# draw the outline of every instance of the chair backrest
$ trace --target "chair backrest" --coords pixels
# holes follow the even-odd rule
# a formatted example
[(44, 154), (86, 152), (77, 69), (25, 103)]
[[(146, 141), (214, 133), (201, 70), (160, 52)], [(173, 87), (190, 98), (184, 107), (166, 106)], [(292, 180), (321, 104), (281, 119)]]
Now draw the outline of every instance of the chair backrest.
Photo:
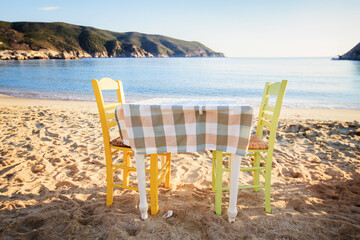
[[(102, 128), (104, 143), (106, 145), (110, 144), (110, 133), (109, 129), (118, 125), (115, 118), (115, 113), (114, 109), (119, 106), (125, 103), (125, 98), (124, 96), (122, 82), (119, 80), (113, 80), (109, 78), (103, 78), (99, 80), (93, 79), (92, 84), (96, 100), (100, 118)], [(102, 92), (104, 90), (111, 90), (116, 91), (118, 102), (110, 104), (105, 104)]]
[[(267, 127), (270, 131), (268, 144), (270, 149), (273, 149), (274, 144), (276, 135), (276, 131), (278, 123), (281, 108), (284, 96), (288, 81), (283, 79), (281, 82), (274, 82), (276, 83), (266, 82), (264, 90), (261, 105), (260, 105), (258, 121), (256, 135), (262, 138), (263, 134), (264, 127)], [(276, 101), (274, 106), (269, 105), (269, 100), (270, 96), (276, 96)]]

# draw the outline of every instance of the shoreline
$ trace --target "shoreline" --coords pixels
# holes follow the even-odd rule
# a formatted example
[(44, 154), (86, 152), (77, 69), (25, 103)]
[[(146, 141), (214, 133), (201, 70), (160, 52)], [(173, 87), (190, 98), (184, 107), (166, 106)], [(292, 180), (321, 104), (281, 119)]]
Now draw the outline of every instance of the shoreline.
[[(23, 107), (28, 106), (35, 106), (52, 107), (58, 109), (62, 109), (78, 111), (84, 111), (94, 113), (98, 113), (97, 106), (95, 101), (81, 100), (73, 100), (51, 99), (45, 99), (20, 97), (16, 97), (3, 94), (0, 94), (0, 106), (19, 106)], [(360, 110), (335, 109), (297, 108), (282, 108), (281, 110), (280, 119), (296, 119), (303, 120), (308, 119), (328, 121), (360, 121)], [(258, 110), (255, 106), (255, 117), (257, 117)]]

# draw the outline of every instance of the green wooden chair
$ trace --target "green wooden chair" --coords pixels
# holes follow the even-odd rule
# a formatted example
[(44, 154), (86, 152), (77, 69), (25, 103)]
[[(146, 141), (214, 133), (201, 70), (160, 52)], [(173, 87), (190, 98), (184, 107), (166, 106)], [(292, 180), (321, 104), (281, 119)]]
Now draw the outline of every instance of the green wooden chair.
[[(271, 213), (271, 174), (273, 153), (277, 126), (283, 99), (288, 81), (284, 80), (276, 83), (266, 82), (263, 94), (262, 101), (260, 106), (256, 134), (251, 136), (247, 156), (252, 156), (254, 160), (253, 163), (253, 167), (244, 167), (239, 171), (249, 171), (253, 172), (253, 185), (247, 185), (239, 186), (239, 189), (244, 189), (253, 188), (256, 193), (261, 188), (265, 188), (265, 210), (267, 213)], [(212, 181), (212, 187), (213, 191), (216, 191), (215, 204), (215, 210), (216, 214), (221, 215), (222, 191), (225, 190), (229, 190), (229, 186), (223, 186), (223, 171), (230, 171), (230, 167), (226, 168), (223, 165), (224, 156), (228, 157), (230, 161), (228, 165), (230, 166), (231, 162), (231, 154), (218, 151), (214, 151), (213, 154)], [(270, 130), (268, 141), (263, 140), (263, 136), (264, 126)], [(276, 101), (274, 106), (269, 105), (269, 99), (271, 95), (276, 95)], [(260, 174), (264, 180), (260, 182)], [(265, 164), (259, 164), (262, 160)], [(215, 186), (221, 186), (216, 188)]]

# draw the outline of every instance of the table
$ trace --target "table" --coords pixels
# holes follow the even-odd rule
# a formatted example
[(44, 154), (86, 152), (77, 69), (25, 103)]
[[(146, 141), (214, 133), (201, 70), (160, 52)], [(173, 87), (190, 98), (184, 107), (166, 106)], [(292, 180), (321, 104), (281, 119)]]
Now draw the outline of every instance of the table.
[(131, 146), (135, 154), (136, 165), (140, 199), (139, 208), (142, 220), (147, 220), (148, 205), (146, 199), (145, 170), (144, 154), (148, 154), (172, 152), (198, 152), (208, 150), (213, 150), (225, 152), (232, 154), (232, 159), (230, 181), (230, 195), (228, 213), (229, 221), (234, 223), (237, 212), (236, 205), (237, 201), (241, 156), (246, 156), (253, 120), (253, 107), (245, 105), (242, 101), (231, 99), (189, 99), (157, 98), (129, 104), (124, 104), (114, 110), (119, 128), (120, 136), (125, 144)]

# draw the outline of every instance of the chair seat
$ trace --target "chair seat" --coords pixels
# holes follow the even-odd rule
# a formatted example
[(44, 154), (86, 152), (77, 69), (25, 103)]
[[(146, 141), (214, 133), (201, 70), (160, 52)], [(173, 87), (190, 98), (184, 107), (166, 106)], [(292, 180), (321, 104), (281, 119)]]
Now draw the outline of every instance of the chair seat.
[(254, 135), (253, 134), (250, 138), (249, 146), (248, 150), (267, 150), (268, 148), (268, 143), (263, 140), (263, 139), (258, 136)]
[(110, 145), (113, 146), (117, 147), (132, 148), (129, 146), (124, 144), (119, 136), (118, 138), (114, 139), (111, 141), (110, 140)]

